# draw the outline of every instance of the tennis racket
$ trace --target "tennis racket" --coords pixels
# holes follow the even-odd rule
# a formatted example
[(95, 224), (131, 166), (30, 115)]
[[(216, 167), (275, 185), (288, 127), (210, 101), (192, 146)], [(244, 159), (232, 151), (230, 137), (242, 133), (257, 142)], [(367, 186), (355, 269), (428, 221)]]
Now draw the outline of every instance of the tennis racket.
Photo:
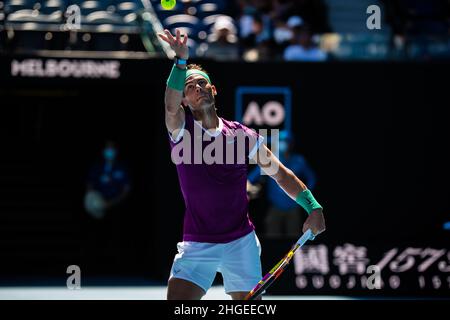
[(285, 256), (285, 257), (278, 262), (257, 284), (248, 294), (243, 300), (253, 300), (259, 297), (273, 283), (284, 271), (288, 266), (296, 250), (301, 247), (309, 240), (313, 240), (315, 237), (311, 230), (312, 229), (308, 229), (299, 239), (292, 248)]

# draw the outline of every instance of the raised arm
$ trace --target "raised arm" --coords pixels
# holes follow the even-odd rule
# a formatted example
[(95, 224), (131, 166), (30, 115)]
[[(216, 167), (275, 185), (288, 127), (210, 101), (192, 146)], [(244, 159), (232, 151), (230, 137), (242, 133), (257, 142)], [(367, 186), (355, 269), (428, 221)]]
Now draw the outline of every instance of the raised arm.
[(175, 140), (178, 135), (179, 130), (183, 128), (185, 117), (184, 111), (181, 105), (183, 98), (183, 94), (186, 71), (186, 62), (189, 57), (189, 50), (187, 44), (187, 34), (182, 37), (179, 29), (176, 30), (176, 34), (175, 38), (168, 29), (164, 30), (165, 34), (158, 34), (161, 39), (169, 44), (171, 48), (175, 53), (178, 59), (184, 60), (184, 63), (179, 63), (174, 65), (168, 80), (165, 95), (165, 120), (166, 126), (172, 137)]
[(280, 187), (294, 200), (305, 209), (309, 215), (303, 226), (303, 232), (310, 228), (315, 235), (325, 231), (325, 223), (322, 206), (316, 201), (306, 186), (291, 170), (284, 166), (276, 156), (263, 144), (253, 159), (254, 159), (265, 173), (275, 180)]

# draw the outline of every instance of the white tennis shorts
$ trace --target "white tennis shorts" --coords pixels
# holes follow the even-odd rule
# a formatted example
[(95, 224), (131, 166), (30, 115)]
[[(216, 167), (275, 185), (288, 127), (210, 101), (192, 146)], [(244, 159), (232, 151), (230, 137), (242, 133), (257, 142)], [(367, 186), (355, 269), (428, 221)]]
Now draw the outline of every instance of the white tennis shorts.
[(261, 263), (260, 259), (261, 249), (260, 243), (254, 231), (236, 240), (226, 243), (208, 243), (188, 241), (179, 242), (177, 245), (178, 251), (174, 259), (170, 274), (170, 278), (180, 278), (191, 282), (199, 286), (206, 292), (211, 287), (217, 272), (221, 272), (223, 279), (226, 293), (237, 292), (249, 292), (258, 282), (262, 276)]

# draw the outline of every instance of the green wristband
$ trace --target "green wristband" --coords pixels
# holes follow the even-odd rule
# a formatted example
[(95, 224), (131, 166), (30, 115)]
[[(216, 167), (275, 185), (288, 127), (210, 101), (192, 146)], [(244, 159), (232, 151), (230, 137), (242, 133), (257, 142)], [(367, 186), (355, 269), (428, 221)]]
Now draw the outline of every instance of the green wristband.
[(182, 91), (184, 90), (186, 74), (187, 70), (185, 69), (181, 69), (179, 68), (174, 64), (168, 79), (167, 80), (167, 86), (173, 90)]
[(312, 194), (309, 190), (304, 190), (298, 194), (296, 198), (296, 202), (300, 205), (307, 211), (308, 215), (314, 210), (321, 209), (322, 209), (322, 207), (315, 199)]

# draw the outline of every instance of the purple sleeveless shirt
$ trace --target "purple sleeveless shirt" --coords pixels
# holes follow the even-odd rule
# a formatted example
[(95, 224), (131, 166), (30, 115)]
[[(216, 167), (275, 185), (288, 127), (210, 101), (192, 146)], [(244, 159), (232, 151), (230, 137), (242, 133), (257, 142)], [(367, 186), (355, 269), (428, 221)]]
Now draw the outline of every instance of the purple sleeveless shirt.
[(206, 130), (195, 120), (188, 109), (186, 113), (184, 129), (179, 132), (175, 141), (170, 136), (170, 144), (172, 161), (176, 164), (181, 190), (184, 198), (186, 209), (184, 217), (183, 240), (188, 241), (216, 243), (226, 243), (239, 238), (253, 231), (254, 227), (248, 215), (248, 200), (246, 190), (248, 160), (255, 155), (264, 138), (254, 131), (239, 123), (219, 118), (220, 125), (217, 130)]

